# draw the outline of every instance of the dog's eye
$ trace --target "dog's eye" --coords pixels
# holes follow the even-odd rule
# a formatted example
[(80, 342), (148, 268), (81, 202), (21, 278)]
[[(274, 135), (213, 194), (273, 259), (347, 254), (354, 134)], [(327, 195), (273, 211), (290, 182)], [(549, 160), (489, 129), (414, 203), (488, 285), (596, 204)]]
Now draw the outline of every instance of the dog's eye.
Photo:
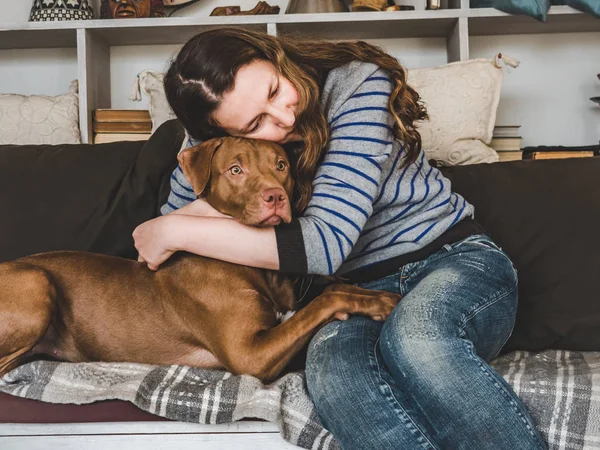
[(238, 175), (242, 173), (242, 169), (238, 166), (237, 165), (232, 167), (231, 166), (230, 170), (229, 170), (232, 175)]
[(286, 169), (286, 163), (282, 161), (279, 161), (276, 166), (277, 170), (282, 171)]

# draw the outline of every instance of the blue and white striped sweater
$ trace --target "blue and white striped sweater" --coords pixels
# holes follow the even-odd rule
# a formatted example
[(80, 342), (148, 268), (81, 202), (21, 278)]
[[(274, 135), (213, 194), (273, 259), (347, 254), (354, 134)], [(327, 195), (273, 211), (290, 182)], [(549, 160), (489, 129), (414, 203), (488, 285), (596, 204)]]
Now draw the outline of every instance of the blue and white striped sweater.
[[(400, 142), (394, 141), (392, 132), (393, 118), (386, 107), (393, 87), (385, 72), (373, 64), (355, 62), (330, 71), (322, 93), (322, 103), (332, 136), (323, 161), (317, 171), (313, 186), (313, 195), (303, 216), (295, 220), (293, 224), (276, 227), (281, 270), (289, 273), (342, 274), (418, 250), (438, 237), (462, 219), (473, 215), (473, 207), (457, 194), (452, 192), (449, 180), (429, 164), (423, 152), (413, 164), (400, 169), (404, 150)], [(194, 200), (190, 186), (178, 167), (171, 178), (172, 191), (168, 203), (161, 208), (163, 215)]]

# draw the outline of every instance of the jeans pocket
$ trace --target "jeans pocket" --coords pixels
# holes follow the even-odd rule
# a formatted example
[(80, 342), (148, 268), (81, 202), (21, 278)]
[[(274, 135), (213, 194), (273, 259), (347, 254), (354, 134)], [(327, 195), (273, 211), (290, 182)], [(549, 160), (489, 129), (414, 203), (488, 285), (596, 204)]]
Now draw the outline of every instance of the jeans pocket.
[(488, 236), (484, 234), (480, 234), (478, 235), (473, 235), (468, 237), (463, 240), (452, 245), (455, 250), (464, 245), (482, 248), (486, 250), (490, 250), (497, 253), (501, 255), (509, 261), (511, 265), (516, 279), (518, 275), (517, 270), (512, 260), (509, 255)]
[(454, 244), (455, 247), (458, 247), (462, 245), (469, 244), (478, 245), (490, 249), (500, 251), (502, 252), (502, 249), (496, 244), (486, 235), (477, 234), (479, 235), (473, 235), (466, 238)]

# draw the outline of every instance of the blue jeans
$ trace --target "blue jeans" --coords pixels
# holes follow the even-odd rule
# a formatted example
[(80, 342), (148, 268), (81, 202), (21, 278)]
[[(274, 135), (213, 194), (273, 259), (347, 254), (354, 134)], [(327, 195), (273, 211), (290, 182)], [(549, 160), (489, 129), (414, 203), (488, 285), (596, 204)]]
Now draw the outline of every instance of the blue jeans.
[(547, 448), (525, 407), (505, 380), (487, 364), (496, 356), (511, 334), (515, 320), (517, 304), (517, 274), (509, 258), (486, 235), (476, 235), (445, 247), (425, 260), (405, 265), (398, 272), (375, 281), (358, 285), (365, 288), (399, 293), (404, 297), (384, 323), (358, 316), (325, 325), (313, 338), (309, 346), (306, 369), (308, 390), (324, 426), (332, 432), (344, 449), (386, 450), (395, 449), (468, 449), (519, 450)]

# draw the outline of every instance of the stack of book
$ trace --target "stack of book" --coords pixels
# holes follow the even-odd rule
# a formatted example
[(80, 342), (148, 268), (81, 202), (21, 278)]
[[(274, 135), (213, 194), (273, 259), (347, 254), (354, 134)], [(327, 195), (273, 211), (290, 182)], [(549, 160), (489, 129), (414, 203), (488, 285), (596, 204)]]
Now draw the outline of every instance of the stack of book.
[(523, 156), (521, 145), (522, 138), (520, 135), (520, 125), (498, 125), (494, 127), (493, 136), (490, 146), (499, 154), (499, 161), (506, 161), (521, 160)]
[(564, 146), (545, 146), (525, 147), (523, 150), (523, 159), (529, 160), (548, 159), (579, 158), (591, 157), (600, 155), (600, 145), (592, 145), (588, 146), (572, 146), (568, 147)]
[(108, 109), (98, 109), (94, 111), (92, 127), (94, 135), (94, 143), (102, 143), (122, 141), (143, 140), (147, 140), (151, 136), (152, 128), (152, 121), (148, 110), (130, 110)]

